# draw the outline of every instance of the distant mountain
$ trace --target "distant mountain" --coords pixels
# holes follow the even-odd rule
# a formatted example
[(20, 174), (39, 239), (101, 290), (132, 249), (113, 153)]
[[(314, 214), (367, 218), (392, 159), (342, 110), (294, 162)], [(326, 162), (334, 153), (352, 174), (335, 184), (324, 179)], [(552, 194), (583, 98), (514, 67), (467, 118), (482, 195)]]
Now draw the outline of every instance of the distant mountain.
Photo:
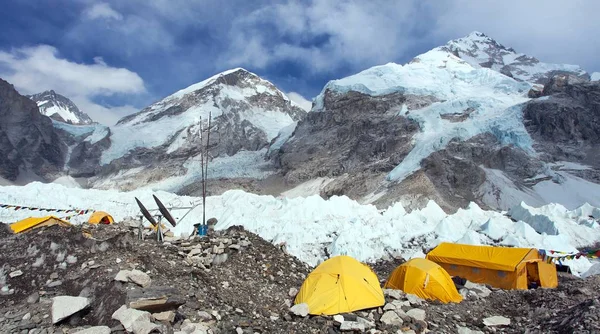
[[(85, 139), (73, 148), (69, 163), (72, 175), (94, 176), (90, 180), (94, 187), (131, 189), (146, 185), (179, 192), (186, 188), (186, 193), (193, 193), (200, 174), (198, 130), (201, 123), (207, 128), (209, 112), (212, 116), (211, 151), (212, 160), (208, 177), (232, 179), (261, 179), (272, 173), (274, 169), (264, 157), (270, 144), (283, 128), (292, 126), (306, 115), (306, 111), (300, 108), (270, 82), (244, 69), (236, 68), (216, 75), (179, 91), (145, 108), (139, 112), (125, 117), (118, 121), (116, 126), (110, 127), (96, 126), (85, 135)], [(71, 131), (75, 137), (81, 135), (81, 129), (62, 126), (67, 131)]]
[(49, 90), (38, 94), (26, 96), (36, 102), (41, 113), (58, 121), (78, 125), (94, 123), (88, 115), (81, 111), (79, 109), (71, 100), (64, 96), (57, 93), (53, 90)]
[(20, 183), (30, 180), (50, 180), (58, 176), (63, 170), (66, 147), (57, 134), (49, 118), (39, 113), (38, 108), (35, 103), (26, 97), (19, 94), (12, 85), (0, 78), (0, 156), (0, 177), (12, 181)]
[(475, 67), (484, 67), (489, 68), (521, 81), (526, 81), (534, 83), (544, 84), (550, 80), (554, 75), (561, 74), (568, 74), (588, 79), (590, 78), (589, 74), (580, 67), (576, 65), (543, 63), (534, 57), (519, 53), (510, 47), (506, 47), (481, 32), (472, 32), (468, 36), (450, 41), (445, 45), (438, 48), (439, 50), (447, 51), (464, 60)]

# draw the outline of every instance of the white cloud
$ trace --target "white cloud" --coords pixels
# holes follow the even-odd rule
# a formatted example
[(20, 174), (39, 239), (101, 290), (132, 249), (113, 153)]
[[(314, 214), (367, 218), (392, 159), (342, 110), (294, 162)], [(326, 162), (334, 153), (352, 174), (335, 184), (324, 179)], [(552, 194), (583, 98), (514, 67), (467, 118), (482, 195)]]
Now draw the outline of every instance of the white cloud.
[[(228, 52), (229, 65), (248, 65), (252, 67), (263, 68), (273, 62), (284, 60), (292, 60), (302, 62), (313, 72), (332, 72), (344, 66), (359, 68), (395, 60), (413, 47), (418, 38), (413, 33), (413, 28), (421, 23), (414, 19), (418, 5), (416, 1), (395, 2), (351, 0), (345, 1), (323, 0), (312, 2), (308, 5), (304, 6), (292, 2), (267, 6), (235, 20), (230, 33), (231, 48)], [(273, 29), (264, 27), (272, 25)]]
[(123, 15), (115, 10), (107, 3), (100, 2), (102, 3), (96, 3), (91, 6), (85, 10), (83, 14), (86, 18), (91, 20), (100, 19), (106, 19), (121, 20), (123, 19)]
[(125, 112), (133, 111), (131, 106), (105, 107), (92, 102), (95, 97), (108, 96), (119, 94), (140, 94), (146, 92), (143, 79), (137, 74), (124, 68), (109, 67), (100, 57), (94, 58), (95, 64), (81, 64), (69, 61), (58, 57), (58, 52), (54, 47), (46, 45), (38, 45), (40, 46), (15, 49), (9, 52), (0, 51), (0, 76), (15, 86), (21, 94), (34, 94), (46, 90), (53, 89), (71, 99), (85, 112), (93, 119), (99, 122), (112, 125), (115, 118), (123, 116)]
[(295, 103), (301, 108), (307, 111), (310, 111), (312, 107), (312, 102), (308, 100), (298, 93), (294, 92), (288, 92), (286, 94), (291, 101)]

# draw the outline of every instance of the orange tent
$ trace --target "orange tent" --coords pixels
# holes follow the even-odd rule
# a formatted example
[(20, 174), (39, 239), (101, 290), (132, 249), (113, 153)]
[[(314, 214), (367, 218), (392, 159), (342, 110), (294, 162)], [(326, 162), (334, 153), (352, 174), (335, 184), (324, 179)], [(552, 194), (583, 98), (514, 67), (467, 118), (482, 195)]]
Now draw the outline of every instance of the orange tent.
[(538, 286), (555, 288), (559, 285), (555, 265), (546, 263), (542, 260), (537, 250), (532, 248), (516, 248), (468, 245), (462, 244), (442, 243), (427, 254), (426, 258), (442, 266), (450, 275), (465, 278), (472, 282), (485, 284), (504, 289), (527, 289), (530, 282), (536, 282)]
[(90, 217), (88, 220), (88, 223), (93, 224), (112, 224), (115, 222), (114, 221), (113, 217), (109, 214), (103, 211), (95, 211)]

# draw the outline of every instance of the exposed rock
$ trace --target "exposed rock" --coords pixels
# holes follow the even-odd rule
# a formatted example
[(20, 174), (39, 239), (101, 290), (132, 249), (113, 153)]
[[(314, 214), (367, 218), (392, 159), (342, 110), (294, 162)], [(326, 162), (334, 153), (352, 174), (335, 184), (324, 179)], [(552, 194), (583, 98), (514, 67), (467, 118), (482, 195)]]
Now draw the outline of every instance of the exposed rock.
[(334, 324), (335, 322), (338, 326), (342, 324), (345, 320), (343, 316), (338, 314), (339, 315), (334, 315), (333, 318)]
[(141, 334), (160, 333), (161, 331), (159, 330), (160, 326), (151, 322), (149, 319), (143, 318), (142, 317), (134, 321), (132, 325), (132, 330), (134, 334)]
[(17, 270), (9, 273), (9, 277), (12, 278), (17, 277), (23, 275), (23, 272), (21, 270)]
[(491, 294), (491, 290), (489, 289), (484, 285), (475, 283), (468, 281), (467, 281), (464, 286), (465, 288), (469, 290), (474, 291), (481, 297), (487, 297)]
[(76, 332), (73, 334), (109, 334), (112, 332), (111, 331), (110, 327), (106, 326), (95, 326), (93, 327), (87, 328)]
[(295, 297), (298, 293), (298, 289), (296, 288), (290, 288), (289, 293), (288, 291), (288, 296), (291, 297)]
[(404, 323), (401, 317), (394, 311), (391, 310), (386, 312), (381, 316), (380, 320), (383, 324), (387, 325), (400, 326)]
[(362, 323), (351, 321), (346, 321), (342, 323), (341, 322), (340, 329), (342, 331), (357, 331), (362, 332), (366, 329), (364, 324)]
[(476, 330), (473, 330), (466, 327), (456, 325), (457, 333), (458, 334), (484, 334), (484, 332)]
[(52, 322), (55, 324), (71, 316), (80, 311), (84, 310), (90, 306), (90, 300), (84, 297), (64, 296), (57, 296), (52, 299)]
[(300, 303), (295, 305), (290, 308), (290, 312), (298, 316), (305, 317), (308, 315), (309, 311), (309, 309), (308, 304), (304, 303)]
[(157, 286), (157, 287), (127, 290), (127, 299), (129, 308), (153, 312), (161, 312), (171, 310), (176, 310), (177, 308), (185, 303), (185, 298), (181, 295), (177, 289), (170, 287), (163, 287)]
[(175, 312), (173, 311), (165, 311), (163, 312), (153, 313), (152, 316), (155, 320), (159, 321), (172, 322), (175, 318)]
[(415, 309), (411, 309), (407, 311), (406, 312), (407, 315), (416, 320), (419, 320), (424, 321), (426, 317), (426, 313), (425, 310), (416, 308)]
[(383, 289), (384, 295), (392, 298), (398, 300), (404, 298), (406, 294), (403, 291), (395, 289)]
[(129, 280), (145, 288), (151, 285), (151, 278), (145, 273), (139, 270), (132, 270), (129, 274), (128, 276)]
[(134, 322), (139, 321), (144, 322), (148, 322), (151, 320), (151, 316), (149, 312), (128, 308), (124, 305), (117, 310), (112, 314), (112, 318), (121, 322), (121, 323), (126, 330), (131, 332), (133, 329)]
[(492, 316), (483, 319), (483, 324), (486, 326), (497, 326), (510, 325), (511, 321), (510, 319), (502, 316)]

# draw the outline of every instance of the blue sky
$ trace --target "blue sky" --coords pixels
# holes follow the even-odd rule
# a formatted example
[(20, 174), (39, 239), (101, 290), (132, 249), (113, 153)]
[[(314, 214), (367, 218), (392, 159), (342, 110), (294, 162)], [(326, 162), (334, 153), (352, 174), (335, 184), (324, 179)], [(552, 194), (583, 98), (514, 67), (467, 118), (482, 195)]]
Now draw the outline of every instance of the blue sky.
[(588, 72), (600, 71), (600, 40), (596, 35), (600, 28), (600, 2), (580, 0), (562, 1), (430, 1), (326, 0), (300, 1), (126, 0), (4, 0), (0, 15), (0, 77), (14, 84), (25, 95), (52, 88), (72, 99), (95, 120), (108, 124), (178, 90), (228, 68), (243, 67), (267, 79), (297, 99), (315, 97), (328, 80), (344, 77), (372, 66), (389, 62), (404, 63), (417, 55), (454, 38), (461, 37), (474, 30), (482, 31), (503, 44), (547, 62), (580, 64)]

